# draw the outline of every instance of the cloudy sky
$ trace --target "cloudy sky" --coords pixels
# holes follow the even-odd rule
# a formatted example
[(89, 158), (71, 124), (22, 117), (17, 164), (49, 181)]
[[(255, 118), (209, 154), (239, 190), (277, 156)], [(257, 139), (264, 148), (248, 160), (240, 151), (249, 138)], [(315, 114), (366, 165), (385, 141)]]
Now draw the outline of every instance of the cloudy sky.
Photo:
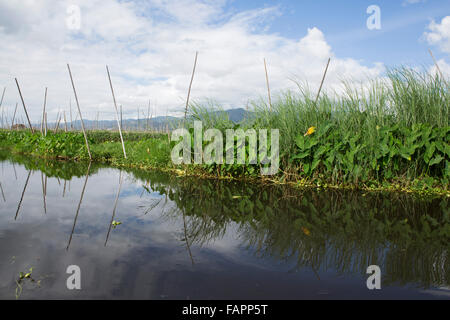
[[(332, 58), (326, 82), (326, 89), (338, 89), (343, 78), (358, 82), (383, 75), (386, 66), (408, 65), (415, 67), (434, 68), (428, 49), (432, 50), (443, 72), (450, 73), (450, 0), (397, 0), (343, 1), (310, 0), (282, 1), (202, 0), (77, 0), (63, 1), (41, 0), (0, 0), (0, 89), (7, 87), (4, 100), (5, 111), (11, 118), (16, 102), (19, 102), (18, 118), (24, 115), (14, 78), (18, 79), (32, 122), (38, 122), (41, 116), (45, 87), (49, 87), (47, 103), (49, 122), (54, 122), (59, 109), (69, 111), (69, 100), (75, 115), (74, 99), (66, 64), (70, 64), (84, 118), (94, 119), (99, 111), (101, 119), (114, 119), (114, 109), (105, 66), (109, 66), (118, 104), (123, 105), (125, 118), (137, 118), (137, 109), (146, 110), (150, 98), (154, 115), (178, 115), (183, 110), (196, 50), (199, 54), (191, 96), (194, 101), (201, 102), (211, 98), (224, 108), (245, 107), (248, 101), (266, 95), (263, 58), (267, 60), (271, 88), (274, 94), (295, 87), (293, 80), (308, 82), (313, 90), (318, 87), (327, 59)], [(370, 5), (378, 5), (381, 13), (381, 28), (368, 30), (366, 20), (372, 15), (366, 11)]]

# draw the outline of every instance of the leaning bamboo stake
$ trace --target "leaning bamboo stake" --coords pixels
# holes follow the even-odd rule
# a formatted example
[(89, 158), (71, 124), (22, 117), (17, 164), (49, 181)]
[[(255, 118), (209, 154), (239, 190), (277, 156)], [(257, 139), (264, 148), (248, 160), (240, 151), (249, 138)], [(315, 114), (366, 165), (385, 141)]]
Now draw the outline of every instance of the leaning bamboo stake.
[(124, 156), (125, 160), (127, 157), (123, 139), (121, 126), (119, 116), (118, 110), (115, 97), (111, 79), (109, 71), (108, 66), (106, 66), (108, 76), (112, 94), (114, 103), (114, 107), (115, 107), (117, 123), (119, 128), (119, 132), (121, 140)]
[(189, 87), (188, 92), (185, 109), (184, 120), (185, 123), (186, 119), (188, 109), (190, 94), (192, 85), (195, 72), (197, 62), (198, 52), (196, 52), (194, 64), (193, 70), (191, 78)]
[(58, 117), (55, 129), (55, 133), (58, 131), (60, 122), (61, 120), (61, 115), (58, 111)]
[(25, 114), (27, 118), (30, 128), (32, 133), (34, 133), (34, 130), (31, 124), (31, 122), (28, 115), (27, 111), (22, 94), (18, 83), (17, 78), (15, 78), (15, 82), (16, 82), (20, 97), (24, 108)]
[(6, 87), (4, 87), (2, 95), (0, 102), (0, 108), (1, 108), (5, 93), (6, 89)]
[(320, 86), (316, 97), (314, 105), (316, 105), (322, 88), (329, 65), (330, 61), (331, 58), (329, 58), (324, 72)]
[(43, 135), (44, 128), (43, 128), (45, 120), (44, 118), (45, 118), (46, 101), (47, 99), (47, 86), (45, 89), (44, 101), (42, 117), (41, 128), (40, 127), (41, 131), (41, 135)]
[(55, 128), (54, 126), (55, 133), (57, 129), (57, 125), (59, 117), (59, 111), (58, 111), (56, 116), (55, 123)]
[(269, 111), (271, 111), (272, 107), (271, 98), (269, 82), (268, 74), (267, 69), (266, 60), (264, 57), (264, 63), (266, 79), (266, 83), (268, 92)]
[(433, 53), (432, 53), (431, 49), (428, 49), (429, 52), (437, 69), (437, 70), (439, 73), (442, 79), (445, 81), (445, 80), (441, 71), (437, 62), (434, 57)]
[(78, 109), (81, 122), (81, 125), (85, 140), (90, 160), (92, 160), (92, 158), (91, 154), (87, 137), (85, 129), (84, 124), (82, 117), (81, 110), (80, 108), (78, 99), (71, 72), (69, 64), (67, 64), (68, 70), (70, 77), (74, 93), (77, 106)]

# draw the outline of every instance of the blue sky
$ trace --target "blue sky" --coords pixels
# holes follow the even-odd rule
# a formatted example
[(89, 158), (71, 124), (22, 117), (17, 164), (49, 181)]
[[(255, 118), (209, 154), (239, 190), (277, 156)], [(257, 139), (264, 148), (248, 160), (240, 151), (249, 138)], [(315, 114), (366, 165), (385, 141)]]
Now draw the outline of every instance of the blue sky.
[[(369, 63), (373, 61), (381, 61), (387, 65), (412, 64), (430, 64), (430, 57), (428, 50), (429, 46), (426, 41), (420, 39), (426, 26), (433, 20), (439, 21), (444, 17), (450, 14), (450, 0), (429, 0), (410, 3), (402, 0), (379, 0), (375, 1), (359, 0), (322, 1), (312, 0), (286, 0), (268, 1), (248, 0), (246, 1), (235, 1), (229, 4), (228, 10), (234, 10), (239, 11), (259, 8), (263, 6), (280, 6), (281, 16), (272, 20), (269, 32), (276, 32), (288, 38), (297, 39), (303, 37), (307, 28), (315, 26), (325, 33), (327, 41), (337, 55), (351, 57)], [(381, 30), (367, 30), (366, 21), (369, 16), (366, 12), (367, 7), (374, 4), (381, 8)], [(438, 50), (432, 50), (437, 59), (446, 56)]]
[[(73, 94), (68, 78), (66, 64), (70, 63), (86, 118), (94, 119), (99, 111), (101, 119), (111, 119), (115, 117), (104, 65), (109, 65), (118, 103), (123, 105), (125, 116), (136, 118), (137, 108), (145, 109), (150, 99), (153, 115), (181, 115), (185, 101), (195, 52), (200, 52), (191, 97), (195, 101), (214, 100), (214, 104), (224, 108), (244, 107), (250, 101), (264, 97), (266, 93), (263, 60), (267, 60), (271, 88), (274, 96), (286, 90), (295, 90), (296, 86), (292, 79), (309, 85), (312, 91), (319, 85), (326, 62), (331, 57), (330, 67), (323, 90), (340, 91), (343, 79), (365, 84), (370, 79), (383, 76), (386, 67), (405, 65), (433, 70), (433, 62), (428, 52), (430, 47), (443, 73), (450, 74), (450, 0), (375, 0), (371, 1), (329, 0), (266, 1), (246, 0), (75, 0), (69, 2), (50, 0), (30, 1), (0, 0), (0, 37), (3, 47), (0, 53), (0, 88), (7, 87), (4, 104), (10, 114), (19, 99), (14, 81), (15, 76), (20, 81), (32, 118), (38, 119), (42, 104), (44, 88), (48, 87), (48, 110), (50, 118), (54, 118), (62, 109), (67, 110)], [(366, 11), (370, 5), (377, 5), (381, 12), (381, 30), (369, 30), (365, 24), (370, 15)], [(78, 10), (79, 16), (75, 19), (73, 7)]]

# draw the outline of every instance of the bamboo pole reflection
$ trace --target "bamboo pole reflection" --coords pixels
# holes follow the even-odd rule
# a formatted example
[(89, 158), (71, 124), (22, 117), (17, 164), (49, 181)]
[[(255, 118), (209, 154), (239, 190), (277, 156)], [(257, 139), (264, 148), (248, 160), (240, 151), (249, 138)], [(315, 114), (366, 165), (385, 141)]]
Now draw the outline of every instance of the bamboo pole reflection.
[(85, 180), (80, 198), (77, 209), (76, 214), (73, 225), (69, 240), (66, 250), (68, 250), (71, 243), (77, 220), (80, 208), (84, 194), (87, 183), (91, 165), (91, 162), (89, 162), (89, 165), (87, 171)]
[(0, 188), (4, 202), (6, 202), (5, 196), (3, 190), (1, 183), (0, 181)]
[(44, 175), (42, 171), (41, 172), (41, 183), (42, 187), (43, 201), (44, 211), (46, 214), (46, 196), (45, 192), (44, 177), (43, 177)]
[(106, 247), (107, 242), (109, 238), (110, 233), (113, 223), (116, 211), (116, 209), (119, 197), (123, 179), (122, 178), (122, 171), (120, 171), (119, 184), (119, 186), (117, 194), (115, 199), (113, 211), (107, 234), (104, 246)]
[(17, 175), (14, 163), (13, 161), (12, 165), (13, 163), (13, 168), (15, 176), (16, 181), (17, 179)]
[(16, 221), (20, 208), (20, 207), (22, 203), (25, 192), (28, 184), (31, 173), (31, 169), (28, 173), (27, 179), (21, 196), (16, 213), (15, 218)]
[(191, 250), (188, 237), (187, 234), (187, 228), (186, 224), (185, 211), (183, 207), (182, 209), (183, 218), (184, 234), (185, 239), (187, 249), (191, 260), (192, 265), (194, 265), (194, 261)]

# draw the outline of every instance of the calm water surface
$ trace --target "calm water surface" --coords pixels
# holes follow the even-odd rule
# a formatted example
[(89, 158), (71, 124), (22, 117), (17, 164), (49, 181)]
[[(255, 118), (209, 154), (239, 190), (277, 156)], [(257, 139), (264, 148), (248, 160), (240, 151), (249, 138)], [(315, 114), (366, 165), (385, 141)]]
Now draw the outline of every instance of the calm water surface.
[[(0, 231), (0, 299), (50, 299), (355, 299), (416, 299), (450, 299), (450, 213), (447, 199), (418, 199), (408, 195), (323, 191), (294, 191), (286, 188), (262, 186), (251, 183), (242, 183), (175, 177), (163, 173), (134, 170), (122, 171), (96, 165), (46, 161), (28, 158), (14, 158), (3, 154), (1, 158)], [(382, 273), (381, 290), (368, 290), (366, 268), (373, 264), (379, 265)], [(81, 290), (67, 290), (68, 265), (78, 265), (81, 270)], [(20, 272), (26, 273), (31, 267), (34, 282), (29, 279), (21, 280), (22, 291), (18, 290), (17, 282)], [(117, 227), (111, 227), (111, 221), (121, 222)]]

